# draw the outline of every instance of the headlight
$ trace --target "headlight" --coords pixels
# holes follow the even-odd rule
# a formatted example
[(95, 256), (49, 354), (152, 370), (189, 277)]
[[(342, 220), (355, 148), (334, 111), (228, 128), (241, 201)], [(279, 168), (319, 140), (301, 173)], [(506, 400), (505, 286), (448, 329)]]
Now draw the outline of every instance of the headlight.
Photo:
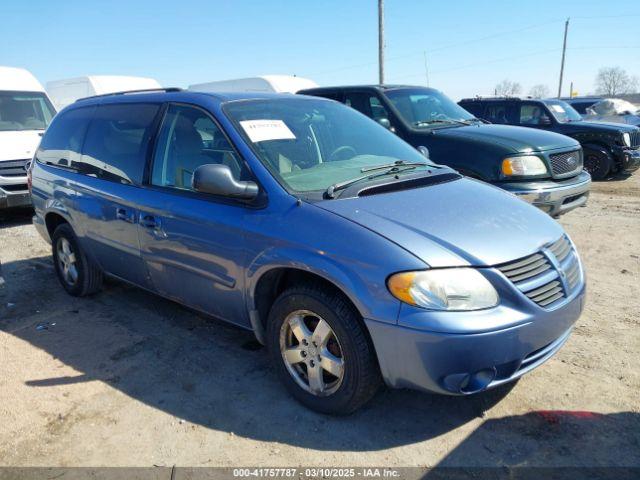
[(622, 136), (623, 142), (627, 147), (631, 147), (631, 141), (630, 134), (628, 133), (623, 133)]
[(506, 176), (533, 176), (545, 174), (547, 173), (547, 169), (543, 161), (538, 156), (521, 156), (517, 157), (513, 157), (505, 158), (502, 163), (502, 173)]
[(388, 280), (388, 288), (395, 297), (408, 304), (434, 310), (477, 310), (492, 307), (498, 305), (498, 295), (495, 289), (483, 275), (473, 268), (446, 268), (412, 272), (403, 272), (392, 275)]

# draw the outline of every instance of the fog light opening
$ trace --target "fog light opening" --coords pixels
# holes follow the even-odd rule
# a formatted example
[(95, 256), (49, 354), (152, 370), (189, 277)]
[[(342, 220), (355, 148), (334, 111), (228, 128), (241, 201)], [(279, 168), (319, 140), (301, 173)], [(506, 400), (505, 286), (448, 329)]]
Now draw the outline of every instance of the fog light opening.
[(460, 392), (466, 394), (470, 394), (482, 391), (487, 388), (489, 384), (493, 381), (496, 375), (496, 371), (495, 368), (486, 368), (478, 371), (468, 376), (460, 385)]

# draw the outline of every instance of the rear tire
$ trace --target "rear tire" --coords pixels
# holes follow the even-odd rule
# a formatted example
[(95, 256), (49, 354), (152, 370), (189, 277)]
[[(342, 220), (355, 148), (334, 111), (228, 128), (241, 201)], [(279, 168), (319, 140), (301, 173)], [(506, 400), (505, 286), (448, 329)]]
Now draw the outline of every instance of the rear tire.
[(52, 236), (52, 251), (54, 264), (59, 281), (65, 290), (71, 295), (80, 297), (92, 294), (100, 290), (103, 279), (102, 271), (86, 255), (80, 246), (76, 236), (71, 227), (68, 223), (63, 223), (56, 228)]
[(354, 412), (373, 397), (381, 384), (381, 378), (374, 351), (357, 312), (343, 296), (327, 289), (321, 285), (310, 283), (289, 288), (277, 298), (270, 311), (267, 332), (267, 345), (273, 362), (280, 378), (291, 395), (307, 407), (320, 413), (344, 415)]
[(614, 164), (613, 158), (609, 151), (605, 148), (597, 145), (586, 145), (583, 147), (584, 153), (584, 168), (591, 176), (593, 180), (603, 180), (607, 178)]

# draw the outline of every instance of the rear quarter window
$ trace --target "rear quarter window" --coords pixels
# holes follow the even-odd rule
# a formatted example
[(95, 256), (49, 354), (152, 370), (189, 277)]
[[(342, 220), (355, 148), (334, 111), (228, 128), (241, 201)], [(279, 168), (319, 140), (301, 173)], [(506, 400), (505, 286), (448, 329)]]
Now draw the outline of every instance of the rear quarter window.
[(36, 156), (37, 161), (52, 165), (64, 167), (69, 167), (77, 169), (80, 163), (81, 150), (85, 133), (92, 116), (95, 107), (91, 106), (89, 107), (79, 108), (60, 113), (54, 120), (47, 130), (41, 142), (38, 150)]
[(83, 148), (80, 169), (81, 173), (107, 180), (128, 184), (140, 184), (142, 181), (150, 139), (160, 105), (156, 104), (109, 104), (97, 107), (93, 118), (88, 128)]

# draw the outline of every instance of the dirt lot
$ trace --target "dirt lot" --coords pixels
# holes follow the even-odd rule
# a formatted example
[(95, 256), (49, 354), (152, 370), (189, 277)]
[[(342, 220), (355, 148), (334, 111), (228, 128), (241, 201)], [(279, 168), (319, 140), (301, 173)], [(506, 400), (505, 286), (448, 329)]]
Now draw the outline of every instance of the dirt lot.
[(251, 334), (197, 315), (163, 299), (117, 283), (109, 283), (103, 292), (89, 299), (75, 299), (65, 294), (54, 276), (49, 248), (30, 225), (30, 215), (15, 213), (0, 223), (0, 255), (7, 284), (0, 294), (0, 465), (78, 466), (223, 466), (346, 465), (352, 466), (449, 465), (640, 466), (640, 172), (633, 177), (595, 184), (589, 205), (560, 219), (580, 249), (588, 274), (588, 303), (570, 341), (553, 359), (511, 387), (468, 398), (451, 398), (404, 391), (383, 391), (363, 410), (348, 418), (325, 417), (306, 410), (288, 396), (269, 367), (265, 350), (256, 347)]

